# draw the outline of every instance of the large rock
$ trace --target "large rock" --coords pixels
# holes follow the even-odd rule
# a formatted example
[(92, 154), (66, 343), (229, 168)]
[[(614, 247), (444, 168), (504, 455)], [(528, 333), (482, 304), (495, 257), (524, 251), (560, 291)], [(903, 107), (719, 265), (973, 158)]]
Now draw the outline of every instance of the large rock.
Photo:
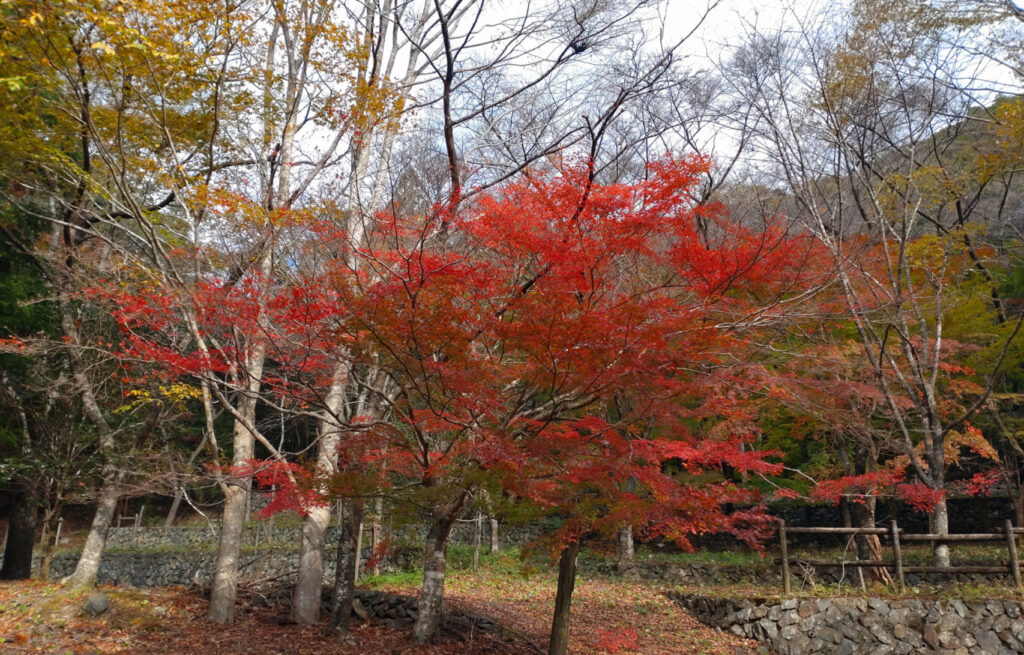
[(94, 616), (99, 616), (108, 610), (110, 606), (110, 600), (105, 594), (98, 592), (93, 592), (88, 595), (81, 605), (82, 609), (87, 615)]

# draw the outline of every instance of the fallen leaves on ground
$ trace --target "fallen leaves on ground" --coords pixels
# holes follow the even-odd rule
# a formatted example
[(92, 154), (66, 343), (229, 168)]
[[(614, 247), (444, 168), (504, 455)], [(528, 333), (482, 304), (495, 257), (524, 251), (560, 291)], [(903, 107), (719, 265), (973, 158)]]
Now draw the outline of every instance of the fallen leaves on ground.
[[(755, 642), (724, 633), (702, 624), (670, 600), (659, 590), (641, 582), (619, 579), (580, 579), (573, 594), (569, 651), (571, 655), (588, 655), (600, 653), (655, 655), (742, 655), (766, 652)], [(487, 615), (523, 636), (540, 650), (546, 652), (556, 588), (554, 576), (545, 574), (514, 576), (482, 570), (480, 572), (462, 571), (453, 572), (447, 581), (446, 594), (449, 604), (457, 608)], [(390, 590), (411, 593), (409, 588), (396, 587)]]
[(442, 639), (440, 643), (419, 647), (410, 644), (410, 630), (392, 629), (377, 623), (356, 625), (352, 631), (344, 635), (331, 634), (322, 626), (279, 625), (284, 611), (271, 608), (241, 606), (233, 626), (211, 625), (205, 618), (207, 602), (196, 591), (183, 588), (140, 589), (120, 587), (99, 587), (111, 599), (111, 609), (98, 617), (86, 617), (81, 609), (84, 593), (69, 594), (56, 584), (20, 582), (0, 582), (0, 653), (44, 653), (48, 655), (124, 654), (225, 655), (451, 655), (477, 653), (492, 655), (532, 655), (534, 650), (526, 645), (503, 641), (498, 635), (474, 634), (471, 641), (454, 638)]
[[(491, 617), (509, 629), (504, 635), (475, 633), (463, 638), (448, 635), (435, 644), (419, 647), (410, 643), (410, 630), (393, 629), (377, 623), (357, 624), (351, 632), (338, 636), (319, 626), (280, 625), (285, 615), (282, 609), (242, 605), (232, 626), (215, 626), (205, 620), (207, 602), (195, 590), (177, 587), (154, 589), (103, 586), (99, 590), (111, 597), (111, 609), (98, 617), (87, 617), (80, 608), (86, 593), (70, 593), (58, 586), (34, 581), (0, 582), (0, 652), (66, 655), (106, 654), (245, 655), (456, 655), (461, 654), (528, 655), (545, 652), (555, 593), (554, 577), (548, 574), (516, 575), (505, 573), (461, 571), (451, 573), (446, 589), (450, 607)], [(573, 600), (570, 653), (574, 655), (606, 654), (635, 655), (744, 655), (764, 652), (757, 644), (702, 625), (657, 590), (641, 583), (614, 579), (580, 579)], [(385, 590), (415, 595), (415, 588), (395, 584)]]

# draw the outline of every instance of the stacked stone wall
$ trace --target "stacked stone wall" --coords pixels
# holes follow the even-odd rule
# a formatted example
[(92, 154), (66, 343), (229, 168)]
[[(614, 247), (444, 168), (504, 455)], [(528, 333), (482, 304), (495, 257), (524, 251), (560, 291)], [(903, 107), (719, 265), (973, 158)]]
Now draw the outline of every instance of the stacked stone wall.
[(701, 621), (736, 635), (756, 639), (765, 643), (782, 655), (832, 654), (837, 655), (932, 655), (1011, 655), (1024, 652), (1024, 604), (1015, 600), (944, 601), (934, 600), (887, 600), (871, 598), (733, 599), (673, 593), (671, 597)]

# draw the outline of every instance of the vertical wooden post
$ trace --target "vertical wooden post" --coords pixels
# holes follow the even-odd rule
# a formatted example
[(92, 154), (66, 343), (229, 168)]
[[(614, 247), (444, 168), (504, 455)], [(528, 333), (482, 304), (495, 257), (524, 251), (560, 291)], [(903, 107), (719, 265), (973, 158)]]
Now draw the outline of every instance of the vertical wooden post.
[(895, 570), (897, 579), (898, 589), (901, 595), (905, 592), (905, 583), (899, 532), (897, 522), (894, 518), (891, 522), (891, 533)]
[(785, 521), (780, 519), (779, 524), (779, 536), (781, 553), (782, 565), (783, 589), (785, 594), (791, 594), (790, 570), (788, 554), (788, 550)]
[(1016, 542), (1014, 537), (1012, 521), (1008, 518), (1005, 522), (1005, 529), (1010, 561), (1010, 571), (1012, 575), (1014, 583), (1018, 591), (1022, 590), (1020, 567), (1016, 547)]

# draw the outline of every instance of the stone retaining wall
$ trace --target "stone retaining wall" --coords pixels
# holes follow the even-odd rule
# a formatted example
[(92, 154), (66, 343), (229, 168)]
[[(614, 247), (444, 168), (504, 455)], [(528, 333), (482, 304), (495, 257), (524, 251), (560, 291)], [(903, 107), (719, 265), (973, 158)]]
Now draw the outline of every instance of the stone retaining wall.
[(703, 622), (734, 634), (763, 641), (783, 655), (835, 654), (840, 655), (925, 655), (1010, 655), (1024, 652), (1024, 604), (1018, 601), (981, 601), (885, 600), (874, 598), (760, 599), (729, 599), (670, 593), (670, 597)]
[[(194, 550), (140, 553), (125, 552), (104, 554), (98, 572), (98, 583), (103, 584), (121, 584), (142, 587), (152, 587), (182, 585), (194, 585), (207, 586), (212, 582), (216, 555), (215, 550)], [(243, 551), (240, 560), (240, 577), (244, 580), (290, 579), (295, 575), (298, 565), (298, 552), (289, 548), (268, 548), (257, 551)], [(55, 555), (51, 568), (51, 579), (59, 579), (71, 573), (77, 563), (79, 552), (63, 552)], [(325, 580), (334, 581), (334, 558), (330, 556), (325, 564)]]
[[(111, 527), (108, 537), (108, 547), (130, 549), (193, 548), (207, 546), (214, 547), (218, 543), (220, 527), (219, 521), (213, 521), (208, 524), (162, 527)], [(273, 526), (268, 522), (247, 524), (242, 540), (243, 546), (255, 547), (262, 544), (293, 544), (296, 548), (301, 541), (301, 526)], [(499, 540), (502, 547), (519, 546), (540, 536), (549, 527), (542, 524), (527, 524), (529, 525), (499, 526)], [(457, 522), (452, 531), (451, 544), (473, 544), (475, 523), (468, 520)], [(393, 535), (399, 540), (421, 543), (427, 527), (405, 527)], [(327, 543), (334, 543), (336, 539), (336, 525), (327, 529)], [(485, 548), (489, 541), (489, 526), (485, 523), (482, 527), (482, 541)], [(364, 541), (368, 545), (369, 535), (365, 534)]]

